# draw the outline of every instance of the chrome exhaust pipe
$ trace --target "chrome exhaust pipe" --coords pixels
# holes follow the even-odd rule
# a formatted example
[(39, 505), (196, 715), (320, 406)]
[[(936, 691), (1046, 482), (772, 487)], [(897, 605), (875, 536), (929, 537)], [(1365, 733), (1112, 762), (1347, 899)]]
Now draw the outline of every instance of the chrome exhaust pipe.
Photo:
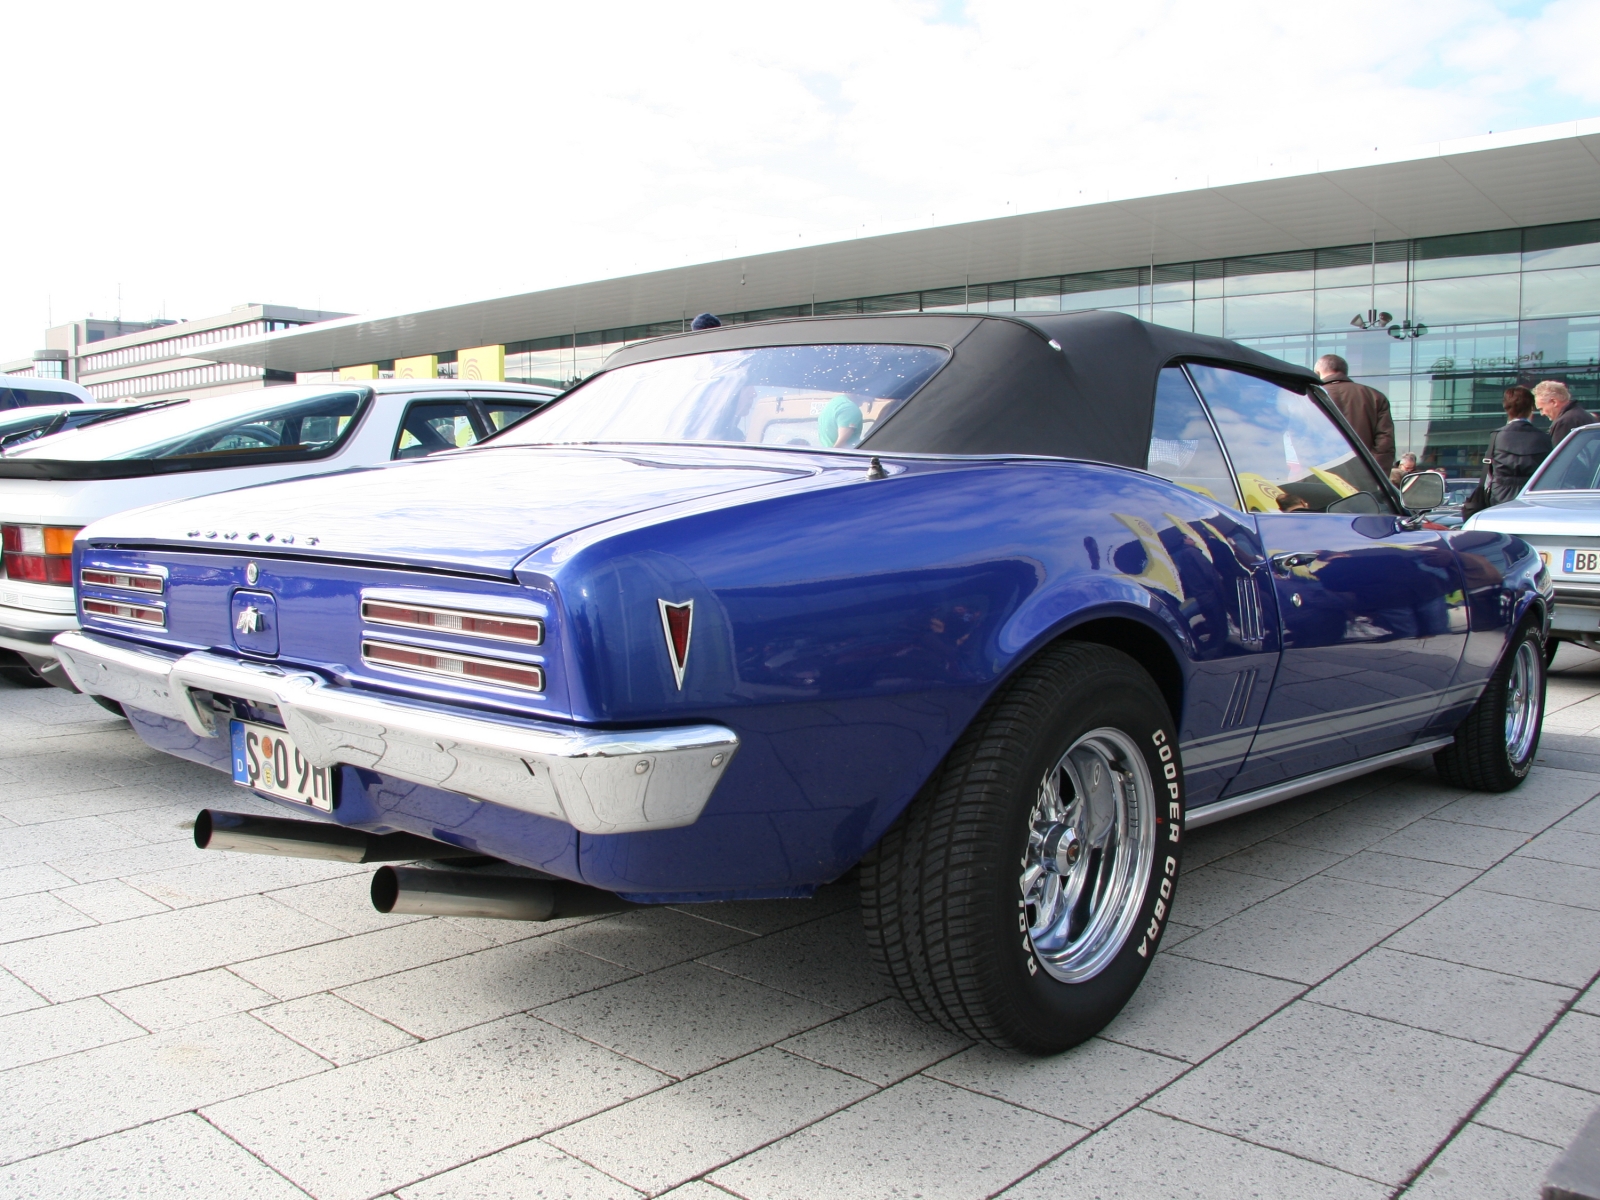
[(474, 851), (407, 833), (376, 834), (328, 823), (227, 812), (205, 809), (198, 814), (194, 824), (194, 842), (199, 849), (214, 849), (352, 863), (479, 858), (483, 857)]
[(384, 866), (372, 875), (371, 896), (374, 907), (380, 913), (430, 915), (536, 921), (619, 912), (636, 907), (612, 893), (568, 881)]

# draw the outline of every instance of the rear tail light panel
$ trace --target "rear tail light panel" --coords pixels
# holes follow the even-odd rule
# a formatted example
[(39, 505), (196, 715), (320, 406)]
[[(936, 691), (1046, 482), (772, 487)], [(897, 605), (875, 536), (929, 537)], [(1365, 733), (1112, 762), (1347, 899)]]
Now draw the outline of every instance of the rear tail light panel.
[(6, 578), (13, 581), (70, 587), (73, 583), (71, 557), (73, 540), (79, 527), (62, 527), (15, 523), (0, 524), (0, 561)]
[(167, 573), (165, 568), (155, 568), (144, 570), (131, 570), (96, 567), (84, 567), (79, 574), (80, 583), (86, 587), (95, 587), (151, 595), (160, 595), (166, 592)]
[(546, 606), (510, 598), (428, 589), (381, 589), (362, 589), (359, 609), (362, 620), (360, 651), (362, 666), (392, 678), (394, 673), (439, 684), (445, 681), (476, 691), (514, 692), (524, 697), (545, 699), (549, 683), (544, 650), (548, 632)]
[(81, 602), (83, 613), (88, 617), (151, 628), (166, 628), (166, 610), (162, 606), (89, 597), (84, 597)]
[(423, 631), (435, 631), (455, 635), (536, 646), (542, 644), (544, 636), (544, 621), (537, 617), (429, 606), (363, 598), (362, 617), (369, 623)]
[(463, 654), (436, 647), (380, 641), (364, 637), (362, 644), (362, 659), (367, 665), (436, 677), (443, 677), (542, 694), (545, 684), (543, 668), (537, 664)]

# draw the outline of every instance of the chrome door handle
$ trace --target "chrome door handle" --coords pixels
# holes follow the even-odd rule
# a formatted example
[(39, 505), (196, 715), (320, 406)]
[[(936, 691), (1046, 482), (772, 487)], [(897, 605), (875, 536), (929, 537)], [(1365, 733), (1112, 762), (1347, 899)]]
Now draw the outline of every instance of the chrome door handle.
[(1317, 561), (1318, 554), (1309, 552), (1286, 552), (1271, 556), (1270, 560), (1274, 568), (1281, 574), (1287, 574), (1295, 568), (1311, 565)]

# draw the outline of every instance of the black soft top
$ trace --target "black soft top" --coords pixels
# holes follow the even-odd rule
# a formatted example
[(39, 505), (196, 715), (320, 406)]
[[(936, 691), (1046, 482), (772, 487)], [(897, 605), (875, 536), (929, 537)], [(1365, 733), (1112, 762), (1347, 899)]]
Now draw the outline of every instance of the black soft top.
[(623, 349), (607, 359), (606, 369), (681, 355), (772, 346), (839, 343), (932, 345), (950, 349), (952, 358), (921, 390), (868, 434), (861, 449), (894, 452), (952, 454), (1034, 454), (1090, 459), (1142, 468), (1146, 465), (1158, 373), (1175, 361), (1200, 361), (1235, 367), (1300, 388), (1320, 382), (1312, 372), (1227, 340), (1170, 329), (1114, 311), (1017, 316), (915, 313), (785, 319), (671, 335)]

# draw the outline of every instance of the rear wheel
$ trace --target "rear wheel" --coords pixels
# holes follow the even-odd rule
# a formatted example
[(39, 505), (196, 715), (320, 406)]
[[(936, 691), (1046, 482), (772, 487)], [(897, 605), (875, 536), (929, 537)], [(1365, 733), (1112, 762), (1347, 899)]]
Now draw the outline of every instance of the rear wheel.
[(1544, 709), (1547, 655), (1535, 624), (1525, 624), (1515, 635), (1480, 698), (1456, 732), (1454, 743), (1433, 756), (1438, 774), (1453, 785), (1491, 792), (1504, 792), (1516, 788), (1529, 773), (1538, 746)]
[(1172, 717), (1155, 683), (1130, 657), (1107, 647), (1064, 642), (1045, 651), (983, 709), (935, 775), (861, 866), (863, 909), (869, 942), (881, 968), (911, 1007), (925, 1018), (965, 1036), (1036, 1053), (1055, 1053), (1089, 1038), (1113, 1018), (1135, 991), (1161, 939), (1176, 884), (1184, 792)]

